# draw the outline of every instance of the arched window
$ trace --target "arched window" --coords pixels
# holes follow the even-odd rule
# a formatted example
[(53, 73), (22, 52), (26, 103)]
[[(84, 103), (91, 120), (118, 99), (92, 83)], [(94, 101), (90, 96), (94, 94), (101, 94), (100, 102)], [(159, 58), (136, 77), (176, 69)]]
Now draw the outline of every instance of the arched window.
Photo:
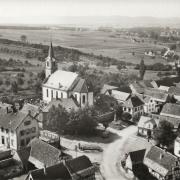
[(48, 93), (48, 88), (46, 91), (47, 98), (49, 96)]
[(58, 99), (58, 91), (56, 91), (56, 99)]
[(85, 104), (86, 100), (86, 98), (84, 94), (82, 97), (82, 103)]
[(49, 66), (49, 61), (47, 61), (47, 66)]
[(63, 98), (63, 93), (61, 91), (61, 98)]
[(51, 97), (53, 100), (53, 90), (51, 90)]

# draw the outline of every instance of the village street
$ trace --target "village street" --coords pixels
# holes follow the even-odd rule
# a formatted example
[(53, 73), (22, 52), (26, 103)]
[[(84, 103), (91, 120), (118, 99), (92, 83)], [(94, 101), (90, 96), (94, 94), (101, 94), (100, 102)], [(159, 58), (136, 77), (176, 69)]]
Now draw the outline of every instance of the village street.
[[(122, 176), (117, 167), (118, 160), (120, 159), (121, 152), (123, 149), (126, 141), (130, 136), (134, 135), (137, 131), (137, 127), (135, 126), (130, 126), (120, 131), (109, 128), (110, 131), (119, 135), (119, 139), (109, 145), (106, 149), (103, 154), (103, 158), (101, 166), (101, 171), (106, 180), (117, 180), (122, 179), (120, 180), (125, 180), (126, 178)], [(135, 141), (134, 143), (136, 143)]]

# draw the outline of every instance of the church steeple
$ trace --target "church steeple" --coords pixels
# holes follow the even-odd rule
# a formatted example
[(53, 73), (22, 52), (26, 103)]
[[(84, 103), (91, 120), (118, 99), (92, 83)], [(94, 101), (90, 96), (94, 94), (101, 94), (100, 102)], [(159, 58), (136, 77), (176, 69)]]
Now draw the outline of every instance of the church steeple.
[(51, 42), (49, 47), (48, 56), (48, 57), (53, 58), (54, 58), (54, 52), (52, 44), (52, 42)]
[(52, 43), (51, 41), (49, 48), (48, 55), (46, 59), (46, 77), (48, 77), (57, 70), (56, 60), (54, 56), (54, 52)]

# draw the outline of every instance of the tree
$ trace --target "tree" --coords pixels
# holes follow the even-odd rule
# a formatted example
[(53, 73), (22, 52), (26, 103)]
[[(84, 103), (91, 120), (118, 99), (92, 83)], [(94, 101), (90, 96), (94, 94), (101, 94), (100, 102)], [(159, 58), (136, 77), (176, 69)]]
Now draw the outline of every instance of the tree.
[(170, 122), (163, 120), (164, 121), (160, 121), (159, 126), (155, 129), (154, 133), (154, 137), (156, 141), (157, 140), (159, 144), (164, 145), (162, 146), (167, 146), (167, 147), (171, 144), (172, 144), (175, 138), (175, 136), (173, 130), (173, 126)]
[(21, 37), (20, 38), (23, 43), (26, 43), (27, 41), (27, 36), (25, 35), (21, 35)]
[(122, 106), (118, 105), (116, 108), (116, 118), (119, 119), (120, 119), (123, 113), (123, 111)]
[(45, 78), (45, 71), (43, 70), (39, 73), (37, 74), (39, 75), (37, 75), (40, 80), (43, 81)]
[(140, 79), (143, 80), (146, 69), (146, 66), (145, 66), (143, 58), (141, 60), (139, 69)]
[(23, 85), (24, 84), (24, 80), (20, 77), (18, 77), (17, 81), (18, 85)]
[(13, 81), (11, 84), (11, 90), (13, 93), (17, 93), (18, 91), (18, 86), (16, 82), (17, 81)]
[(59, 105), (58, 107), (52, 106), (49, 111), (46, 119), (44, 123), (43, 121), (45, 129), (57, 132), (60, 134), (63, 134), (64, 132), (65, 127), (67, 122), (68, 122), (68, 114), (66, 110), (61, 106)]
[(84, 135), (86, 136), (93, 135), (95, 131), (97, 124), (96, 119), (94, 115), (94, 110), (88, 107), (87, 107), (83, 109), (79, 109), (79, 110), (75, 112), (75, 111), (70, 112), (69, 116), (69, 120), (67, 124), (66, 129), (65, 129), (68, 134), (77, 135)]
[(127, 121), (131, 120), (132, 117), (131, 114), (127, 112), (123, 112), (121, 118), (122, 116), (122, 120)]

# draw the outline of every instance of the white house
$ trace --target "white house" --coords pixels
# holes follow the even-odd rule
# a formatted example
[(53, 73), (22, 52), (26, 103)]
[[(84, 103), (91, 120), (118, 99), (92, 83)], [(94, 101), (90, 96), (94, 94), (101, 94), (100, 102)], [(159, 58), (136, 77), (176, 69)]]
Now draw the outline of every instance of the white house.
[(88, 89), (85, 79), (80, 78), (77, 73), (66, 71), (61, 70), (57, 70), (56, 66), (57, 68), (56, 62), (54, 56), (53, 48), (51, 43), (49, 50), (48, 56), (46, 59), (46, 79), (42, 87), (43, 101), (47, 103), (51, 102), (54, 99), (71, 98), (73, 97), (77, 102), (80, 107), (85, 107), (83, 106), (89, 105), (89, 106), (93, 105), (93, 92), (89, 92)]
[(179, 136), (175, 139), (174, 144), (174, 154), (179, 157), (180, 157), (180, 137)]
[(0, 116), (0, 146), (3, 146), (10, 149), (17, 150), (21, 148), (26, 146), (30, 141), (32, 139), (35, 137), (38, 137), (39, 135), (38, 123), (36, 119), (31, 116), (31, 114), (27, 113), (17, 112), (19, 113), (13, 113), (5, 114)]

